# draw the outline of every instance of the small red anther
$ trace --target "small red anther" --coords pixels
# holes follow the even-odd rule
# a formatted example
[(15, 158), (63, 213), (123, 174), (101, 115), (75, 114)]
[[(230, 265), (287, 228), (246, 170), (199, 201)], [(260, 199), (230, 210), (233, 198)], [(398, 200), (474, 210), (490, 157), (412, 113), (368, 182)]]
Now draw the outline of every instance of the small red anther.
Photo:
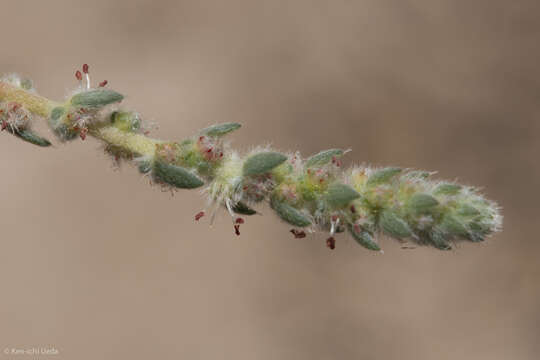
[(351, 205), (350, 210), (352, 213), (356, 213), (356, 210), (354, 205)]
[(207, 153), (211, 153), (213, 150), (213, 148), (210, 148), (206, 150)]
[(236, 224), (235, 226), (234, 224), (235, 233), (238, 237), (240, 234), (240, 230), (239, 232), (240, 225)]
[(296, 238), (305, 238), (306, 236), (305, 232), (304, 231), (300, 231), (295, 229), (291, 229), (290, 231), (294, 236)]
[(99, 87), (105, 87), (108, 83), (108, 81), (107, 80), (103, 80), (103, 81), (99, 83)]
[(88, 132), (88, 129), (86, 128), (82, 128), (79, 134), (81, 139), (84, 140), (85, 140)]
[(203, 141), (205, 137), (204, 136), (200, 136), (199, 139), (199, 141)]
[(334, 155), (332, 158), (332, 163), (336, 163), (336, 158)]
[(244, 223), (244, 219), (239, 217), (240, 218), (236, 218), (235, 223), (238, 224), (242, 224)]
[(82, 68), (84, 73), (87, 74), (88, 74), (89, 70), (89, 68), (88, 64), (83, 64)]
[(78, 69), (75, 74), (76, 79), (80, 81), (82, 81), (82, 74)]
[(337, 215), (333, 215), (331, 218), (332, 221), (335, 222), (338, 220), (338, 216)]
[(223, 152), (220, 152), (219, 157), (222, 158), (223, 156)]
[(2, 120), (1, 129), (1, 131), (5, 130), (7, 128), (8, 124), (5, 120)]
[(205, 215), (205, 212), (203, 211), (201, 211), (195, 215), (195, 220), (198, 221)]
[(335, 239), (332, 237), (331, 237), (326, 240), (326, 244), (329, 249), (334, 250), (335, 248)]

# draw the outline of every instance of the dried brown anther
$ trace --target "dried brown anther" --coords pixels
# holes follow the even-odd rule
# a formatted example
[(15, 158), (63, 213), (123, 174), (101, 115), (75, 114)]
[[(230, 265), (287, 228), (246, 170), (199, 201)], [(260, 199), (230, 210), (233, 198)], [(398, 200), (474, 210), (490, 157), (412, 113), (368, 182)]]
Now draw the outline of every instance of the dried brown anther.
[(294, 236), (294, 237), (298, 239), (299, 238), (304, 238), (306, 237), (306, 233), (303, 231), (295, 229), (291, 229), (290, 231)]
[(201, 211), (195, 215), (195, 220), (198, 221), (205, 215), (205, 212), (203, 211)]
[(326, 245), (329, 249), (334, 250), (335, 248), (335, 239), (332, 237), (331, 237), (326, 240)]

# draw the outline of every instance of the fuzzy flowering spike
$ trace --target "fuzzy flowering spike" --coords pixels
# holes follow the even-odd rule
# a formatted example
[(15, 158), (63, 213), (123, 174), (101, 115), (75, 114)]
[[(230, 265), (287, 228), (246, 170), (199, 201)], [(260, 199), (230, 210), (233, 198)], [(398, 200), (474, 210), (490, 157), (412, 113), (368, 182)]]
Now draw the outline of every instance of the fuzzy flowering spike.
[[(397, 239), (444, 250), (451, 249), (457, 240), (481, 241), (501, 228), (502, 219), (498, 206), (481, 195), (477, 189), (452, 182), (431, 180), (432, 172), (409, 170), (396, 167), (374, 168), (364, 166), (342, 169), (341, 158), (348, 150), (336, 149), (324, 150), (305, 159), (298, 153), (286, 154), (267, 148), (257, 148), (243, 156), (229, 148), (222, 138), (241, 127), (239, 123), (225, 123), (213, 125), (182, 141), (165, 141), (147, 137), (147, 129), (138, 113), (112, 107), (122, 101), (123, 96), (116, 91), (104, 88), (106, 80), (96, 88), (91, 88), (88, 73), (88, 65), (83, 65), (82, 71), (76, 71), (76, 78), (81, 82), (84, 74), (86, 87), (81, 83), (70, 98), (63, 102), (55, 102), (37, 95), (30, 81), (13, 74), (0, 78), (0, 128), (28, 142), (41, 146), (49, 146), (49, 142), (31, 131), (31, 120), (44, 117), (61, 142), (89, 136), (104, 142), (105, 151), (116, 161), (127, 161), (135, 164), (140, 172), (167, 190), (204, 188), (213, 219), (218, 208), (225, 208), (232, 219), (234, 232), (239, 236), (244, 219), (237, 215), (254, 215), (258, 204), (266, 201), (279, 218), (294, 227), (291, 232), (295, 238), (304, 238), (307, 231), (318, 230), (327, 234), (326, 246), (335, 249), (336, 237), (345, 232), (360, 245), (370, 250), (381, 251), (380, 234)], [(200, 220), (206, 213), (202, 211), (195, 215), (195, 221)]]

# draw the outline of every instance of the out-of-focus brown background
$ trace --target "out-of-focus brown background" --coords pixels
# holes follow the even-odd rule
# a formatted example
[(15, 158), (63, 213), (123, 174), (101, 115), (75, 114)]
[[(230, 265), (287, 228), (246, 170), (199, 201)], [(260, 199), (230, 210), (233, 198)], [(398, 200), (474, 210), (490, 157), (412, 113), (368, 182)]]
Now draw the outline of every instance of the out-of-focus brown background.
[[(238, 120), (245, 126), (232, 136), (234, 147), (245, 150), (262, 142), (307, 155), (328, 147), (353, 148), (346, 161), (439, 170), (438, 176), (477, 185), (504, 208), (504, 231), (482, 244), (462, 244), (452, 253), (425, 248), (402, 250), (399, 244), (383, 238), (384, 255), (370, 252), (341, 237), (334, 252), (327, 250), (322, 234), (297, 241), (271, 213), (250, 219), (236, 238), (225, 215), (212, 227), (192, 220), (204, 203), (197, 191), (182, 191), (172, 198), (149, 185), (129, 166), (117, 173), (94, 140), (41, 150), (3, 133), (0, 139), (0, 295), (0, 349), (55, 348), (61, 353), (40, 358), (77, 359), (538, 359), (540, 355), (540, 242), (538, 237), (540, 168), (538, 158), (540, 151), (540, 4), (536, 1), (371, 0), (353, 1), (10, 1), (2, 0), (0, 72), (18, 72), (32, 78), (41, 94), (60, 99), (76, 84), (72, 73), (83, 63), (90, 63), (93, 81), (108, 79), (112, 87), (128, 95), (125, 103), (161, 125), (155, 136), (180, 139), (211, 123)], [(0, 359), (32, 358), (0, 354)]]

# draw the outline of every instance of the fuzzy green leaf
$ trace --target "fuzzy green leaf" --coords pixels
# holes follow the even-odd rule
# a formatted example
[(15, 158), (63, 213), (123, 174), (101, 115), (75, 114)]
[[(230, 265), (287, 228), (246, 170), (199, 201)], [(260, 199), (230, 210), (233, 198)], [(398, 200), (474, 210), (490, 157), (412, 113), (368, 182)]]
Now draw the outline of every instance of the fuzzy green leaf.
[(14, 133), (12, 134), (25, 141), (41, 147), (47, 147), (51, 145), (51, 144), (48, 140), (44, 138), (39, 136), (33, 132), (29, 130), (20, 130), (12, 132)]
[(389, 167), (377, 170), (369, 176), (366, 185), (371, 186), (375, 186), (389, 182), (393, 178), (403, 170), (400, 168), (393, 167)]
[(377, 251), (381, 250), (380, 249), (379, 245), (376, 243), (372, 236), (369, 232), (362, 229), (362, 230), (358, 232), (356, 231), (355, 230), (353, 226), (349, 225), (348, 227), (349, 231), (358, 244), (370, 250)]
[(447, 241), (444, 235), (444, 234), (438, 232), (434, 232), (427, 235), (427, 240), (435, 247), (440, 250), (451, 250), (452, 248), (450, 244)]
[(158, 180), (178, 188), (186, 189), (190, 189), (199, 187), (204, 185), (204, 181), (191, 172), (186, 169), (182, 167), (166, 163), (159, 160), (155, 160), (153, 167), (153, 176)]
[(133, 112), (119, 111), (115, 111), (110, 115), (111, 122), (113, 126), (122, 131), (127, 132), (135, 132), (139, 130), (141, 126), (141, 122), (140, 118), (137, 114)]
[(470, 232), (465, 236), (469, 239), (474, 242), (479, 242), (484, 240), (486, 236), (492, 232), (491, 228), (488, 224), (477, 221), (473, 221), (469, 223)]
[(213, 137), (220, 137), (238, 129), (242, 126), (238, 123), (221, 123), (223, 124), (219, 124), (211, 126), (200, 131), (201, 134)]
[(56, 107), (52, 109), (50, 116), (51, 119), (56, 121), (57, 120), (61, 118), (64, 114), (65, 112), (65, 108), (63, 107)]
[(140, 173), (144, 174), (149, 173), (152, 169), (152, 163), (150, 160), (146, 160), (144, 161), (140, 161), (138, 164), (138, 169)]
[(334, 182), (329, 185), (327, 191), (325, 199), (327, 203), (334, 207), (341, 207), (345, 206), (354, 200), (360, 197), (360, 194), (350, 186), (339, 182)]
[(241, 202), (237, 202), (232, 208), (233, 211), (238, 214), (247, 215), (253, 215), (257, 213), (256, 211), (245, 204), (246, 203)]
[(465, 224), (453, 215), (451, 214), (446, 214), (439, 225), (439, 227), (443, 232), (449, 236), (457, 236), (466, 237), (470, 234)]
[(31, 79), (25, 78), (23, 79), (21, 79), (21, 88), (28, 90), (32, 89), (33, 85), (33, 83)]
[(263, 153), (258, 153), (247, 158), (243, 166), (243, 176), (253, 176), (262, 174), (267, 173), (287, 160), (287, 156), (283, 154), (275, 152), (261, 152)]
[(119, 102), (123, 100), (123, 95), (115, 91), (107, 89), (96, 89), (92, 90), (86, 91), (74, 95), (71, 99), (71, 104), (75, 106), (95, 108), (105, 106), (110, 104)]
[(438, 185), (437, 185), (433, 191), (433, 194), (438, 195), (446, 195), (450, 196), (452, 195), (456, 195), (461, 191), (462, 187), (461, 185), (450, 183), (442, 183)]
[(311, 225), (310, 219), (304, 214), (300, 211), (286, 203), (275, 200), (271, 202), (271, 206), (282, 219), (292, 225), (298, 227), (305, 227)]
[(472, 217), (476, 216), (480, 214), (479, 210), (473, 206), (468, 204), (462, 204), (458, 207), (457, 212), (457, 214), (464, 217)]
[(423, 214), (431, 212), (439, 203), (434, 197), (428, 194), (422, 193), (417, 193), (412, 195), (407, 204), (408, 208), (415, 214)]
[(406, 221), (400, 217), (394, 212), (390, 210), (386, 210), (381, 213), (379, 221), (380, 226), (383, 231), (389, 235), (398, 238), (404, 238), (412, 235), (412, 231)]
[(341, 157), (344, 153), (344, 151), (340, 149), (328, 149), (330, 150), (325, 150), (318, 153), (310, 157), (306, 161), (305, 166), (306, 168), (317, 167), (323, 166), (329, 163), (334, 158)]
[(415, 171), (411, 171), (405, 174), (404, 177), (411, 179), (426, 179), (432, 175), (434, 173), (432, 172), (420, 170), (413, 170)]

